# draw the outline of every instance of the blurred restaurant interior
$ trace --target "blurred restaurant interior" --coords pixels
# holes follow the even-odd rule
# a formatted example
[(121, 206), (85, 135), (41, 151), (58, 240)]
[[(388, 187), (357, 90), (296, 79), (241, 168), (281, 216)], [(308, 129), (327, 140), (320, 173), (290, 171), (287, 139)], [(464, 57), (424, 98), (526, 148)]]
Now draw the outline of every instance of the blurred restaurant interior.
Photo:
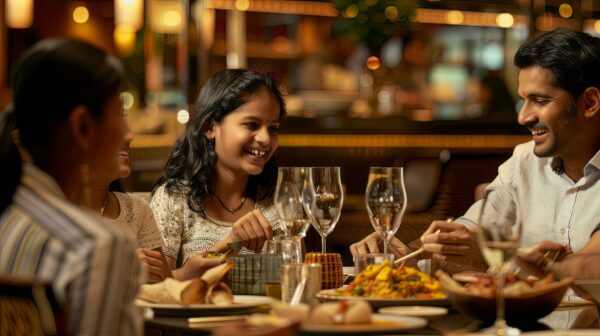
[[(277, 163), (288, 166), (340, 166), (347, 195), (338, 228), (328, 238), (329, 249), (341, 251), (348, 260), (347, 246), (372, 231), (364, 204), (364, 191), (370, 166), (405, 165), (409, 211), (398, 233), (406, 242), (419, 237), (432, 220), (461, 215), (473, 201), (475, 186), (492, 180), (499, 164), (509, 157), (514, 145), (530, 140), (526, 129), (516, 123), (519, 100), (517, 94), (517, 71), (511, 59), (520, 44), (538, 33), (562, 27), (600, 34), (600, 0), (488, 0), (484, 1), (452, 0), (101, 0), (0, 0), (0, 110), (10, 102), (9, 74), (19, 56), (36, 41), (49, 36), (70, 36), (87, 40), (119, 56), (125, 66), (130, 84), (123, 97), (134, 139), (131, 150), (132, 175), (124, 182), (128, 191), (151, 192), (172, 145), (189, 120), (200, 88), (210, 75), (225, 68), (244, 67), (279, 72), (283, 81), (288, 115), (281, 128)], [(312, 228), (307, 239), (308, 250), (319, 250), (319, 236)]]

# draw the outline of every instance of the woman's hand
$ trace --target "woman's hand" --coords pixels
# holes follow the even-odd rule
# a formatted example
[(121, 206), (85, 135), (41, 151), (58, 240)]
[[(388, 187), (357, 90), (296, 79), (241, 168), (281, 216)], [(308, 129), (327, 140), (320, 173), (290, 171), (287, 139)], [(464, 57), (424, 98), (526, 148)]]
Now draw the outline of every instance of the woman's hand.
[(477, 240), (476, 233), (469, 230), (463, 225), (459, 223), (443, 221), (433, 221), (421, 238), (424, 250), (432, 254), (433, 259), (437, 261), (440, 267), (452, 273), (463, 271), (486, 271), (488, 266), (481, 253)]
[(225, 239), (225, 243), (228, 243), (238, 241), (242, 241), (243, 246), (250, 250), (254, 251), (255, 253), (259, 253), (262, 249), (265, 241), (271, 239), (273, 235), (272, 227), (260, 210), (256, 209), (246, 214), (233, 224), (232, 229)]
[(159, 250), (155, 250), (143, 248), (137, 248), (136, 251), (139, 259), (142, 263), (147, 272), (148, 276), (147, 281), (149, 283), (154, 283), (162, 281), (168, 277), (173, 277), (170, 266), (164, 255)]

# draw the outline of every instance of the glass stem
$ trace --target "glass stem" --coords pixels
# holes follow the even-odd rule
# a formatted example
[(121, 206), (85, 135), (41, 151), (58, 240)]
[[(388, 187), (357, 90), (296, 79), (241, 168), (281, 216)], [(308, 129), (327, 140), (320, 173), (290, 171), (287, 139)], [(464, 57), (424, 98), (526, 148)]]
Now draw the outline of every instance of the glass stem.
[(384, 248), (384, 255), (387, 255), (388, 253), (388, 244), (387, 239), (385, 239), (383, 240)]
[(300, 237), (294, 237), (293, 240), (295, 245), (296, 255), (296, 263), (301, 263), (303, 262), (302, 257), (302, 238)]
[(322, 247), (322, 253), (325, 254), (326, 252), (326, 236), (322, 235), (321, 237)]
[(496, 335), (501, 336), (505, 334), (506, 325), (505, 316), (505, 299), (502, 290), (504, 286), (504, 263), (499, 266), (497, 273), (498, 275), (498, 281), (496, 297), (496, 319), (495, 323), (496, 331)]

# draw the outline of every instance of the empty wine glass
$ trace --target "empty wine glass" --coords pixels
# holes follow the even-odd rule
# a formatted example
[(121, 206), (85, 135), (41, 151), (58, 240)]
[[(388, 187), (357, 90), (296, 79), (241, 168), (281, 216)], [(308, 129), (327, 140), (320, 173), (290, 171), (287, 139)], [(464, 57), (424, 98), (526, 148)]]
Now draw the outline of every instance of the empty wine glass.
[(309, 179), (309, 187), (305, 189), (304, 199), (307, 210), (311, 218), (312, 225), (321, 236), (322, 248), (322, 253), (326, 253), (326, 238), (334, 229), (340, 217), (344, 197), (340, 174), (340, 167), (314, 167), (309, 170), (308, 180)]
[(496, 296), (497, 312), (494, 326), (483, 331), (488, 334), (501, 335), (518, 335), (520, 330), (508, 326), (505, 317), (505, 302), (503, 293), (503, 289), (505, 280), (505, 272), (520, 243), (522, 226), (520, 218), (517, 215), (516, 208), (512, 202), (500, 198), (498, 192), (492, 191), (487, 191), (482, 201), (477, 229), (478, 239), (481, 250), (484, 257), (491, 269), (497, 273), (497, 283)]
[(304, 199), (305, 189), (309, 187), (307, 175), (308, 175), (308, 168), (302, 167), (279, 167), (278, 174), (277, 184), (274, 197), (274, 205), (277, 213), (281, 220), (282, 226), (289, 237), (297, 242), (296, 246), (299, 250), (301, 245), (301, 239), (305, 237), (307, 231), (310, 225), (310, 218), (304, 204)]
[(396, 233), (400, 225), (406, 209), (407, 201), (403, 172), (403, 167), (371, 167), (365, 194), (365, 201), (370, 221), (375, 230), (383, 241), (384, 245), (384, 254), (388, 254), (388, 245)]

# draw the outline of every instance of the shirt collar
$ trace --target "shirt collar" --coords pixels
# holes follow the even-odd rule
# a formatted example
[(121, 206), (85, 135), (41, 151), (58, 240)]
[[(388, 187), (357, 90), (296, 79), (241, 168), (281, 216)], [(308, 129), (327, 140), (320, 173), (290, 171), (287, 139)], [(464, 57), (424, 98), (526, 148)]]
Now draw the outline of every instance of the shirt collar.
[(600, 170), (600, 150), (599, 150), (584, 167), (584, 175), (589, 175)]
[[(600, 170), (600, 149), (588, 162), (584, 167), (584, 176), (587, 176)], [(563, 163), (562, 159), (554, 157), (550, 161), (550, 167), (555, 174), (561, 175), (565, 172)]]

